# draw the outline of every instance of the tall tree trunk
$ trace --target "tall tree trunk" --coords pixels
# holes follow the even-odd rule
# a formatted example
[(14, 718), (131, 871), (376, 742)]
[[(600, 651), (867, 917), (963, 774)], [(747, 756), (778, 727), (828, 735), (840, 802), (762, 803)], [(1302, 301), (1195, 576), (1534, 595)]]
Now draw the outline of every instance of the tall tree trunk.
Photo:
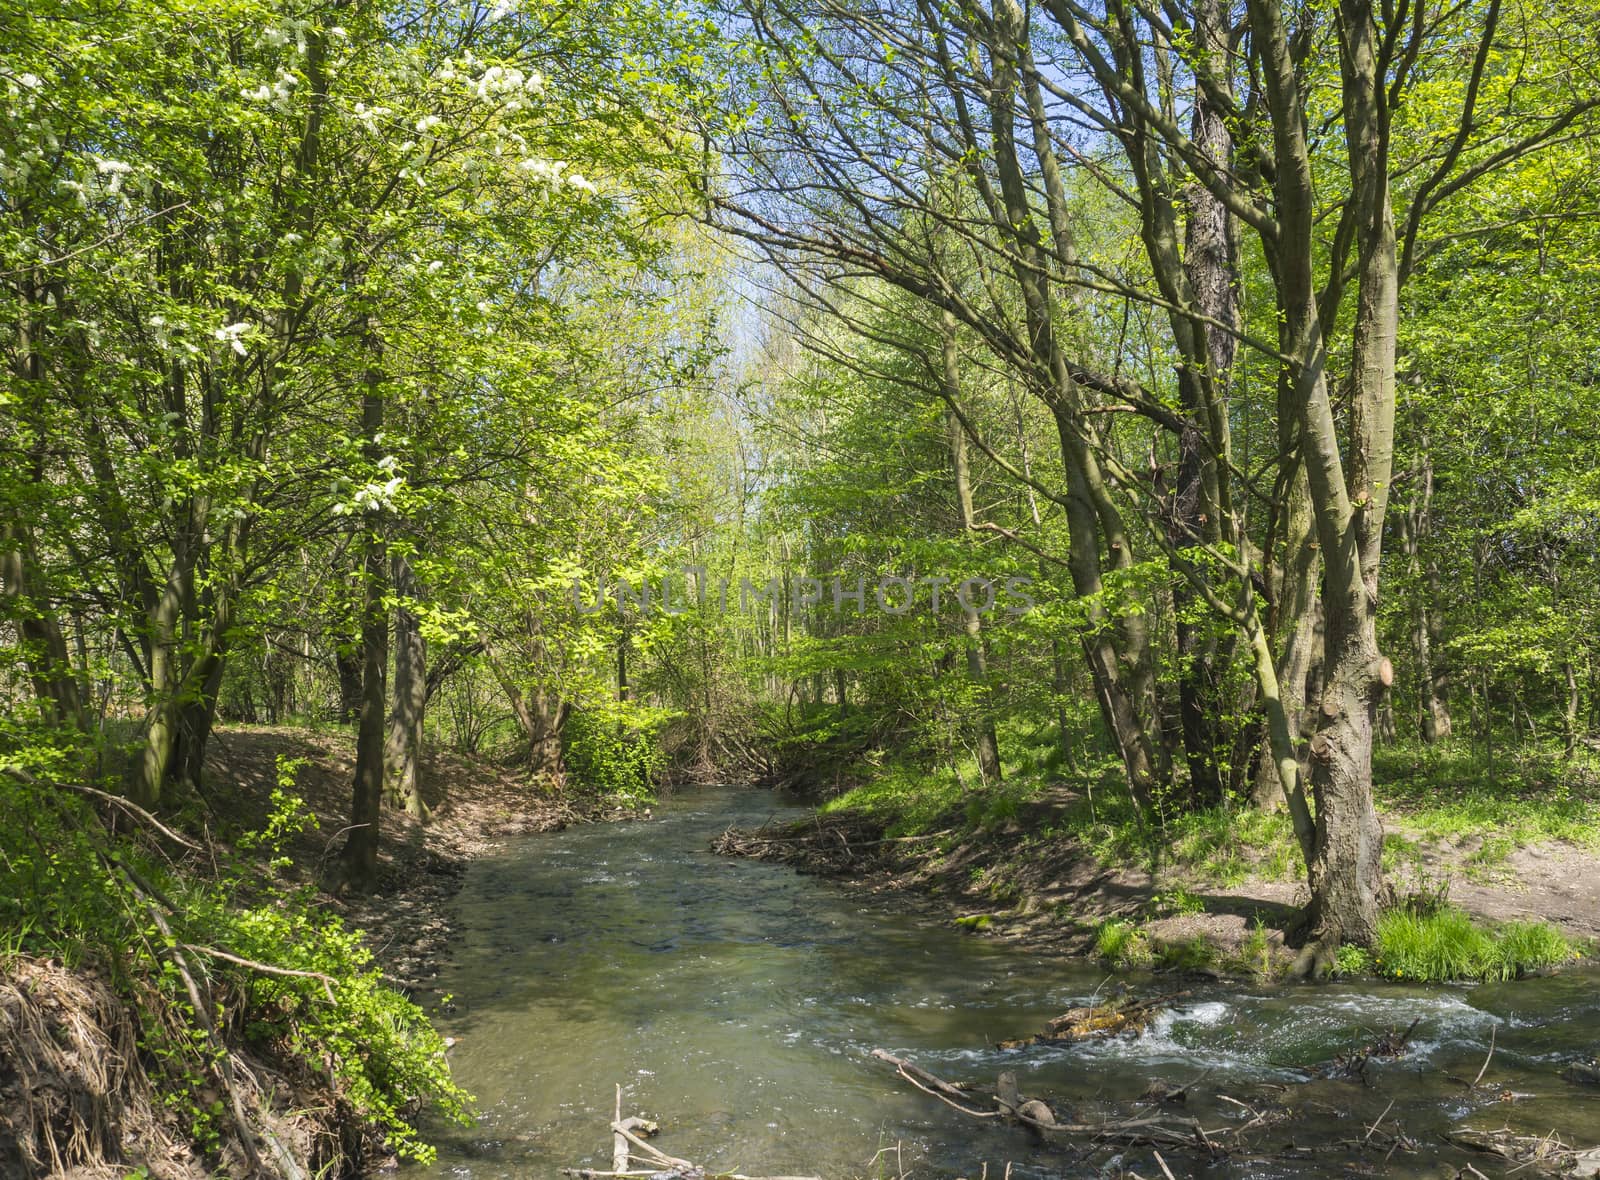
[(394, 623), (394, 682), (385, 753), (386, 793), (390, 804), (415, 818), (426, 821), (430, 813), (422, 794), (421, 767), (424, 717), (427, 697), (426, 650), (419, 620), (408, 604), (417, 596), (417, 584), (409, 558), (401, 552), (391, 560), (393, 588), (400, 601), (396, 608)]
[[(941, 316), (942, 379), (945, 385), (947, 439), (952, 465), (958, 511), (964, 541), (970, 542), (976, 523), (972, 497), (966, 431), (952, 407), (959, 402), (961, 388), (960, 363), (956, 321), (948, 312)], [(987, 658), (980, 615), (975, 605), (960, 600), (965, 638), (968, 676), (979, 692), (979, 712), (972, 725), (981, 777), (985, 784), (998, 784), (1003, 777), (994, 717), (989, 699)]]
[[(184, 700), (179, 714), (176, 765), (178, 775), (189, 788), (198, 790), (202, 782), (206, 752), (212, 732), (218, 697), (227, 661), (226, 652), (218, 651), (207, 658), (202, 669), (192, 677), (198, 684), (198, 693)], [(225, 637), (219, 637), (218, 644), (225, 642)]]
[(1437, 607), (1439, 578), (1436, 562), (1427, 552), (1432, 523), (1433, 469), (1427, 435), (1419, 430), (1416, 461), (1412, 468), (1413, 497), (1407, 511), (1399, 515), (1400, 538), (1412, 583), (1411, 643), (1419, 712), (1419, 734), (1426, 743), (1433, 744), (1449, 736), (1452, 726), (1447, 700), (1447, 673), (1439, 649), (1442, 629)]
[[(362, 615), (361, 624), (362, 684), (349, 836), (342, 855), (344, 882), (357, 891), (369, 891), (376, 883), (384, 773), (386, 682), (388, 655), (388, 618), (384, 602), (387, 586), (387, 559), (381, 510), (374, 509), (362, 522)], [(363, 454), (374, 467), (383, 456), (379, 437), (383, 431), (385, 407), (380, 344), (375, 324), (367, 324), (368, 365), (362, 409)]]
[[(1157, 717), (1154, 668), (1146, 620), (1132, 610), (1112, 617), (1102, 604), (1102, 554), (1114, 570), (1130, 569), (1135, 564), (1131, 543), (1089, 441), (1082, 404), (1083, 392), (1072, 376), (1055, 333), (1055, 308), (1046, 276), (1052, 263), (1070, 261), (1069, 227), (1051, 170), (1047, 169), (1051, 242), (1048, 253), (1042, 240), (1016, 148), (1014, 121), (1024, 53), (1020, 9), (1012, 2), (995, 7), (996, 46), (990, 64), (992, 79), (988, 99), (993, 153), (1003, 206), (996, 209), (1015, 245), (1012, 273), (1019, 290), (1031, 353), (1034, 387), (1052, 410), (1067, 478), (1068, 565), (1076, 594), (1090, 604), (1085, 649), (1104, 720), (1124, 762), (1130, 792), (1141, 813), (1149, 809), (1156, 786), (1165, 779), (1165, 764), (1151, 740), (1150, 728)], [(1040, 117), (1032, 113), (1029, 128), (1037, 130)]]
[[(1298, 761), (1304, 761), (1305, 713), (1313, 664), (1317, 658), (1318, 585), (1321, 565), (1304, 466), (1296, 459), (1286, 481), (1288, 490), (1284, 498), (1284, 561), (1272, 574), (1274, 592), (1267, 633), (1282, 643), (1275, 667), (1287, 728)], [(1283, 796), (1278, 775), (1268, 759), (1264, 759), (1271, 775), (1258, 775), (1255, 796), (1256, 806), (1274, 807)], [(1294, 433), (1292, 420), (1283, 436), (1290, 439)]]
[(177, 632), (182, 588), (176, 583), (182, 572), (175, 567), (154, 606), (147, 616), (147, 630), (149, 645), (149, 684), (150, 702), (144, 725), (143, 747), (133, 771), (129, 794), (133, 802), (152, 810), (160, 801), (176, 750), (178, 729), (180, 670)]
[(1310, 764), (1317, 842), (1310, 870), (1309, 941), (1295, 967), (1303, 974), (1327, 970), (1341, 941), (1369, 945), (1376, 939), (1383, 831), (1373, 803), (1371, 775), (1373, 730), (1377, 705), (1393, 674), (1377, 648), (1376, 621), (1382, 531), (1392, 472), (1398, 289), (1396, 242), (1389, 194), (1387, 93), (1379, 62), (1376, 16), (1369, 0), (1341, 0), (1337, 14), (1347, 147), (1352, 184), (1349, 214), (1357, 254), (1358, 297), (1350, 350), (1350, 375), (1342, 435), (1328, 386), (1329, 342), (1315, 283), (1315, 201), (1299, 74), (1280, 6), (1273, 0), (1247, 0), (1252, 36), (1262, 57), (1262, 80), (1273, 128), (1277, 228), (1267, 256), (1277, 290), (1282, 345), (1291, 362), (1293, 398), (1324, 569), (1324, 671)]
[[(1232, 533), (1226, 474), (1229, 451), (1227, 389), (1236, 355), (1237, 285), (1231, 218), (1224, 204), (1197, 181), (1186, 186), (1186, 242), (1180, 264), (1174, 249), (1176, 234), (1169, 198), (1148, 184), (1145, 242), (1153, 263), (1164, 273), (1164, 290), (1180, 307), (1187, 304), (1206, 319), (1198, 324), (1180, 311), (1168, 316), (1184, 357), (1177, 379), (1184, 422), (1178, 438), (1177, 484), (1168, 523), (1169, 542), (1175, 547), (1216, 543)], [(1186, 578), (1174, 583), (1175, 631), (1179, 661), (1179, 698), (1183, 747), (1189, 774), (1190, 805), (1199, 808), (1222, 803), (1225, 787), (1218, 754), (1232, 746), (1228, 703), (1223, 698), (1229, 652), (1220, 645), (1215, 625), (1194, 620), (1200, 598)], [(1199, 0), (1194, 11), (1195, 56), (1218, 85), (1226, 86), (1228, 38), (1219, 0)], [(1225, 168), (1231, 165), (1233, 145), (1226, 121), (1205, 86), (1195, 86), (1190, 135), (1197, 147)]]
[(0, 536), (0, 594), (3, 598), (4, 617), (11, 619), (17, 630), (36, 699), (51, 721), (80, 730), (87, 730), (86, 696), (82, 693), (56, 616), (44, 600), (25, 524), (18, 520), (7, 521)]
[(63, 633), (42, 584), (30, 522), (37, 497), (55, 496), (46, 477), (46, 461), (50, 444), (49, 411), (43, 402), (44, 364), (34, 340), (34, 306), (43, 314), (44, 289), (24, 279), (25, 299), (15, 342), (15, 409), (18, 431), (7, 430), (7, 443), (20, 436), (30, 439), (26, 463), (19, 465), (29, 488), (14, 501), (0, 502), (0, 610), (15, 625), (37, 701), (51, 720), (86, 732), (88, 695), (75, 680)]
[(558, 790), (565, 785), (566, 775), (561, 737), (570, 711), (570, 703), (562, 701), (556, 693), (543, 689), (524, 694), (491, 642), (485, 637), (483, 641), (484, 654), (511, 707), (514, 714), (529, 743), (530, 766), (535, 776), (550, 790)]

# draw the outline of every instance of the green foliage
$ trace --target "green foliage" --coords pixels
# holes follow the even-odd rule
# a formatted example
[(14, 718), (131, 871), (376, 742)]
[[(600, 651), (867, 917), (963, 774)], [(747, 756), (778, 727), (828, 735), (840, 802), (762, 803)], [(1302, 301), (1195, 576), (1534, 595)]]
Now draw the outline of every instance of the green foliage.
[(564, 753), (570, 775), (581, 790), (613, 798), (621, 803), (636, 807), (652, 801), (664, 760), (653, 730), (628, 728), (625, 720), (586, 710), (577, 710), (568, 719), (563, 732)]
[(1205, 900), (1181, 885), (1175, 885), (1157, 892), (1151, 899), (1150, 906), (1155, 913), (1162, 916), (1179, 916), (1199, 914), (1205, 912)]
[[(403, 1156), (424, 1161), (433, 1155), (416, 1131), (416, 1115), (426, 1107), (458, 1120), (466, 1117), (469, 1097), (451, 1081), (442, 1040), (418, 1008), (386, 984), (360, 939), (305, 888), (290, 888), (271, 872), (287, 840), (308, 822), (303, 802), (279, 788), (268, 825), (222, 862), (219, 872), (181, 871), (128, 839), (112, 844), (80, 800), (50, 787), (24, 785), (0, 776), (0, 914), (10, 935), (7, 948), (105, 967), (140, 1018), (140, 1046), (165, 1103), (179, 1116), (202, 1152), (216, 1145), (220, 1125), (213, 1076), (219, 1050), (193, 1011), (179, 965), (208, 977), (225, 1021), (267, 1056), (298, 1064), (307, 1077), (328, 1077), (359, 1119), (368, 1120)], [(206, 953), (211, 950), (305, 975), (289, 977), (261, 972)], [(170, 937), (153, 917), (154, 905), (164, 914)]]
[(1212, 972), (1216, 967), (1220, 958), (1218, 950), (1211, 940), (1201, 934), (1188, 938), (1161, 942), (1156, 948), (1155, 963), (1159, 969), (1183, 972)]
[(1377, 749), (1374, 755), (1375, 792), (1381, 807), (1400, 821), (1408, 835), (1432, 841), (1487, 836), (1496, 846), (1481, 859), (1492, 862), (1510, 841), (1519, 845), (1541, 840), (1564, 840), (1590, 848), (1600, 847), (1600, 797), (1594, 793), (1600, 770), (1579, 759), (1567, 759), (1558, 751), (1529, 745), (1489, 765), (1480, 754), (1460, 742), (1431, 746), (1410, 743)]
[(1554, 927), (1538, 922), (1515, 922), (1496, 927), (1482, 926), (1457, 907), (1442, 905), (1435, 908), (1397, 907), (1382, 914), (1372, 965), (1380, 975), (1423, 982), (1439, 982), (1514, 978), (1528, 971), (1569, 962), (1581, 952)]
[(1350, 944), (1344, 944), (1337, 949), (1335, 960), (1335, 972), (1341, 976), (1360, 976), (1373, 969), (1373, 959), (1365, 948)]
[(1098, 820), (1090, 816), (1087, 806), (1077, 808), (1065, 827), (1081, 836), (1104, 866), (1135, 865), (1152, 872), (1164, 867), (1191, 873), (1196, 880), (1232, 887), (1255, 875), (1271, 880), (1291, 879), (1304, 871), (1288, 816), (1282, 812), (1265, 812), (1245, 806), (1218, 807), (1174, 815), (1158, 825), (1141, 824), (1125, 799), (1115, 798), (1097, 809)]
[(1236, 953), (1232, 966), (1244, 973), (1262, 980), (1270, 979), (1275, 973), (1270, 932), (1264, 920), (1259, 916), (1254, 920), (1249, 934)]

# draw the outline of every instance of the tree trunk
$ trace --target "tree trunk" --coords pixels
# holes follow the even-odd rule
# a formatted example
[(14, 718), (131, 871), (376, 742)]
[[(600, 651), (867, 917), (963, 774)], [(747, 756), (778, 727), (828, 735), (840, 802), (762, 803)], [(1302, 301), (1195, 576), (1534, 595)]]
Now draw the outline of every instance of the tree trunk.
[(1411, 626), (1412, 651), (1419, 709), (1419, 733), (1425, 743), (1434, 744), (1450, 735), (1452, 726), (1446, 697), (1448, 676), (1439, 650), (1441, 639), (1440, 613), (1437, 608), (1439, 576), (1436, 563), (1426, 552), (1432, 521), (1433, 470), (1426, 434), (1419, 431), (1418, 458), (1412, 470), (1413, 501), (1400, 519), (1400, 540), (1414, 587)]
[[(942, 365), (945, 388), (947, 440), (951, 458), (958, 511), (964, 541), (969, 542), (976, 525), (971, 489), (966, 432), (953, 407), (958, 403), (961, 389), (957, 327), (953, 316), (945, 312), (941, 318)], [(994, 716), (989, 700), (987, 658), (980, 615), (975, 604), (959, 600), (961, 606), (969, 680), (976, 686), (979, 697), (979, 713), (972, 726), (981, 778), (985, 784), (998, 784), (1003, 777)]]
[(1379, 654), (1376, 627), (1382, 532), (1392, 474), (1399, 274), (1389, 188), (1387, 91), (1381, 73), (1376, 16), (1369, 0), (1341, 0), (1337, 13), (1345, 129), (1351, 179), (1350, 230), (1358, 256), (1358, 295), (1350, 346), (1348, 393), (1337, 416), (1329, 386), (1330, 324), (1323, 324), (1316, 281), (1315, 198), (1299, 76), (1280, 5), (1271, 0), (1247, 0), (1253, 38), (1261, 54), (1263, 89), (1272, 118), (1277, 226), (1267, 249), (1280, 308), (1280, 346), (1292, 360), (1290, 388), (1324, 567), (1324, 665), (1316, 731), (1311, 743), (1310, 777), (1315, 806), (1316, 848), (1310, 870), (1309, 941), (1295, 967), (1304, 975), (1327, 970), (1341, 941), (1369, 945), (1376, 939), (1383, 833), (1372, 798), (1371, 761), (1375, 710), (1393, 672)]
[[(376, 883), (384, 773), (386, 681), (388, 654), (388, 619), (384, 604), (387, 578), (387, 558), (380, 510), (373, 510), (361, 521), (363, 554), (361, 647), (362, 657), (362, 691), (357, 734), (356, 758), (349, 835), (342, 856), (344, 883), (357, 891), (369, 891)], [(368, 324), (369, 363), (362, 412), (363, 453), (368, 463), (375, 466), (382, 457), (379, 439), (384, 423), (384, 393), (381, 372), (381, 347), (374, 325)]]
[(1570, 759), (1574, 756), (1579, 738), (1579, 722), (1581, 703), (1579, 684), (1574, 663), (1570, 659), (1563, 662), (1566, 696), (1562, 715), (1563, 721), (1564, 757)]
[(175, 760), (179, 777), (190, 789), (198, 790), (202, 782), (206, 751), (215, 721), (217, 701), (227, 661), (226, 653), (219, 651), (206, 659), (198, 695), (185, 700), (179, 714)]
[(566, 777), (561, 737), (570, 709), (570, 703), (561, 701), (556, 693), (539, 688), (525, 695), (487, 637), (483, 641), (484, 653), (511, 706), (529, 744), (530, 767), (548, 789), (558, 790), (565, 785)]
[(426, 649), (418, 618), (407, 603), (417, 596), (416, 580), (408, 557), (401, 553), (391, 560), (394, 593), (402, 600), (396, 608), (394, 624), (394, 685), (385, 753), (386, 796), (391, 805), (422, 821), (431, 814), (420, 789), (424, 713), (427, 699)]
[(153, 607), (147, 614), (150, 701), (144, 727), (143, 748), (133, 773), (129, 794), (134, 803), (153, 810), (160, 802), (176, 750), (178, 725), (180, 673), (177, 630), (182, 588), (176, 583), (182, 572), (175, 568)]
[(56, 616), (43, 600), (26, 526), (15, 520), (6, 522), (0, 541), (0, 593), (3, 597), (4, 615), (15, 623), (36, 699), (51, 721), (83, 731), (89, 728), (85, 705), (87, 699), (78, 682)]
[(339, 720), (341, 724), (355, 724), (359, 719), (362, 696), (362, 657), (359, 640), (342, 640), (335, 649), (335, 661), (339, 685)]
[[(1285, 558), (1279, 575), (1275, 577), (1273, 606), (1268, 625), (1268, 634), (1283, 641), (1275, 670), (1287, 727), (1298, 760), (1304, 762), (1305, 713), (1313, 666), (1318, 655), (1318, 584), (1321, 565), (1304, 466), (1297, 462), (1289, 476), (1286, 500), (1284, 538)], [(1274, 807), (1282, 794), (1275, 769), (1269, 776), (1258, 776), (1255, 800), (1258, 806)]]
[[(1156, 786), (1164, 780), (1163, 765), (1151, 740), (1150, 728), (1157, 716), (1153, 663), (1145, 621), (1136, 611), (1111, 617), (1102, 605), (1102, 536), (1113, 569), (1129, 569), (1134, 563), (1131, 544), (1085, 434), (1079, 385), (1072, 377), (1055, 334), (1055, 311), (1045, 275), (1048, 263), (1017, 152), (1013, 127), (1022, 49), (1020, 9), (1010, 4), (995, 7), (997, 47), (990, 64), (993, 77), (989, 97), (993, 154), (1003, 199), (1003, 216), (1016, 248), (1012, 269), (1020, 294), (1031, 349), (1034, 385), (1053, 413), (1067, 479), (1068, 565), (1076, 593), (1091, 604), (1084, 644), (1106, 726), (1122, 756), (1133, 801), (1142, 814), (1149, 809)], [(1060, 201), (1050, 200), (1054, 254), (1059, 261), (1069, 253)]]
[[(1170, 201), (1152, 188), (1146, 195), (1146, 246), (1153, 263), (1166, 277), (1167, 296), (1189, 303), (1211, 322), (1198, 324), (1175, 311), (1168, 317), (1184, 356), (1177, 379), (1184, 422), (1178, 440), (1177, 484), (1168, 522), (1168, 541), (1175, 547), (1216, 543), (1232, 531), (1226, 474), (1229, 446), (1227, 390), (1236, 353), (1237, 281), (1231, 219), (1225, 206), (1199, 182), (1192, 182), (1186, 190), (1186, 239), (1181, 264), (1168, 244), (1177, 241)], [(1184, 577), (1173, 584), (1182, 742), (1189, 775), (1189, 805), (1198, 809), (1222, 803), (1225, 787), (1218, 754), (1232, 746), (1228, 704), (1222, 698), (1229, 658), (1212, 625), (1193, 621), (1199, 597)], [(1228, 38), (1219, 0), (1199, 0), (1194, 10), (1195, 55), (1221, 84), (1230, 76), (1227, 60)], [(1204, 88), (1196, 86), (1190, 131), (1195, 145), (1226, 168), (1234, 149), (1226, 121)]]

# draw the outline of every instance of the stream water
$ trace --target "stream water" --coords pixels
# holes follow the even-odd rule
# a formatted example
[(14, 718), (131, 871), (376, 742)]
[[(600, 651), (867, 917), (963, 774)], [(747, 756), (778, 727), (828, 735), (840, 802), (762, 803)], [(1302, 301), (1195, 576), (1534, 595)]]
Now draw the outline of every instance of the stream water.
[[(999, 1070), (1015, 1070), (1024, 1092), (1050, 1097), (1061, 1117), (1126, 1114), (1154, 1078), (1180, 1085), (1210, 1069), (1186, 1108), (1210, 1127), (1247, 1117), (1217, 1095), (1290, 1107), (1292, 1119), (1259, 1136), (1260, 1153), (1204, 1167), (1208, 1176), (1344, 1175), (1349, 1166), (1381, 1176), (1453, 1176), (1467, 1156), (1442, 1143), (1441, 1133), (1456, 1124), (1600, 1142), (1600, 1093), (1559, 1079), (1564, 1060), (1600, 1049), (1600, 973), (1586, 972), (1478, 988), (1332, 984), (1253, 989), (1234, 984), (1202, 985), (1135, 1038), (1001, 1052), (992, 1042), (1033, 1032), (1048, 1018), (1104, 992), (1106, 974), (1088, 965), (1037, 955), (905, 913), (780, 865), (714, 857), (706, 845), (729, 822), (751, 826), (787, 809), (765, 791), (718, 789), (689, 793), (661, 805), (653, 822), (594, 825), (519, 840), (472, 867), (459, 900), (465, 934), (439, 983), (456, 1001), (444, 1022), (457, 1081), (479, 1097), (481, 1119), (472, 1129), (431, 1128), (439, 1163), (406, 1171), (406, 1179), (551, 1180), (563, 1165), (608, 1168), (614, 1085), (624, 1086), (624, 1112), (659, 1119), (663, 1150), (717, 1169), (826, 1177), (969, 1176), (1057, 1177), (1115, 1174), (1120, 1166), (1159, 1176), (1148, 1151), (1076, 1153), (1062, 1145), (1042, 1146), (1022, 1130), (969, 1120), (910, 1087), (868, 1052), (882, 1046), (946, 1078), (991, 1084)], [(1306, 1080), (1318, 1065), (1421, 1017), (1409, 1052), (1352, 1080)], [(1388, 1106), (1420, 1148), (1384, 1158), (1356, 1150), (1285, 1159), (1281, 1147), (1360, 1137)], [(1493, 1029), (1496, 1051), (1480, 1091), (1465, 1090), (1486, 1057)], [(1491, 1176), (1506, 1171), (1481, 1155), (1472, 1161)], [(1133, 980), (1140, 992), (1179, 984)], [(1179, 1176), (1201, 1164), (1171, 1161)]]

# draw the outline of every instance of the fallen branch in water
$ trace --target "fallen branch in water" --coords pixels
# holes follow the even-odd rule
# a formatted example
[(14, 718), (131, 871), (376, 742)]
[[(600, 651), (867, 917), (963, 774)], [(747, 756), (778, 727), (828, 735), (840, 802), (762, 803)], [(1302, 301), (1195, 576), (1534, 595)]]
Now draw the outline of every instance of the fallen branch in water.
[(1491, 1131), (1457, 1128), (1445, 1133), (1445, 1139), (1454, 1145), (1497, 1157), (1518, 1165), (1519, 1170), (1528, 1166), (1537, 1170), (1592, 1177), (1600, 1173), (1600, 1148), (1580, 1150), (1562, 1140), (1555, 1132), (1542, 1136), (1520, 1135), (1508, 1128)]
[(1041, 1032), (1029, 1037), (1001, 1040), (997, 1047), (1003, 1049), (1016, 1049), (1038, 1044), (1062, 1043), (1141, 1032), (1157, 1013), (1189, 995), (1187, 991), (1162, 995), (1141, 1001), (1114, 1002), (1074, 1008), (1050, 1020)]
[(612, 1168), (608, 1170), (588, 1168), (561, 1168), (562, 1174), (574, 1180), (610, 1180), (614, 1178), (654, 1178), (658, 1180), (821, 1180), (811, 1176), (780, 1176), (754, 1177), (734, 1172), (712, 1172), (699, 1165), (667, 1154), (644, 1140), (660, 1132), (658, 1124), (640, 1117), (623, 1118), (621, 1085), (616, 1085), (615, 1115), (609, 1126), (613, 1136)]
[[(1017, 1093), (1013, 1075), (1001, 1074), (998, 1094), (989, 1097), (987, 1106), (968, 1087), (941, 1079), (914, 1063), (881, 1049), (874, 1049), (870, 1056), (894, 1066), (898, 1074), (919, 1089), (970, 1117), (982, 1119), (1009, 1119), (1044, 1135), (1067, 1135), (1130, 1146), (1172, 1146), (1198, 1149), (1213, 1157), (1222, 1153), (1224, 1143), (1234, 1139), (1242, 1128), (1230, 1127), (1207, 1130), (1195, 1119), (1165, 1120), (1148, 1116), (1092, 1123), (1060, 1121), (1046, 1102)], [(1259, 1125), (1259, 1120), (1252, 1120), (1247, 1126)]]

